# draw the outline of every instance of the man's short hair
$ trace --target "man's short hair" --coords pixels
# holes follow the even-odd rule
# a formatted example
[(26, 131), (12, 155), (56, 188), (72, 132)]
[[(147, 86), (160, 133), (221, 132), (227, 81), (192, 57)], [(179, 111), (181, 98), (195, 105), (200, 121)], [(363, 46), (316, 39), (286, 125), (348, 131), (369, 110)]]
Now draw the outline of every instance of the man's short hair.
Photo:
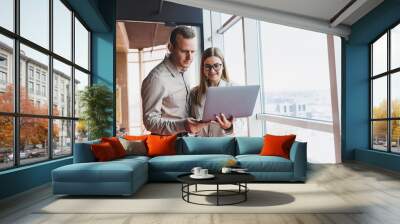
[(178, 26), (171, 32), (170, 39), (170, 43), (174, 46), (176, 46), (176, 40), (178, 35), (180, 35), (184, 38), (187, 39), (191, 39), (195, 37), (195, 33), (194, 30), (186, 26)]

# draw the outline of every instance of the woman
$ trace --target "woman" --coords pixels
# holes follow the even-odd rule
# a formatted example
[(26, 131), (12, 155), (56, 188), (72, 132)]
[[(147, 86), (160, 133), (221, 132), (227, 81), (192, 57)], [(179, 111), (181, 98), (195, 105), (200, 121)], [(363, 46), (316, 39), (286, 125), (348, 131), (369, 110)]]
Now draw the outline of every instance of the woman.
[[(208, 87), (215, 87), (232, 86), (229, 80), (224, 58), (222, 52), (217, 48), (209, 48), (204, 51), (201, 59), (200, 84), (192, 89), (190, 95), (190, 116), (196, 119), (201, 119), (203, 115), (204, 106), (205, 102), (205, 95)], [(233, 118), (226, 118), (224, 114), (219, 114), (221, 115), (216, 116), (216, 121), (212, 121), (212, 122), (205, 126), (201, 130), (197, 135), (200, 136), (207, 136), (212, 137), (229, 135), (233, 133)]]

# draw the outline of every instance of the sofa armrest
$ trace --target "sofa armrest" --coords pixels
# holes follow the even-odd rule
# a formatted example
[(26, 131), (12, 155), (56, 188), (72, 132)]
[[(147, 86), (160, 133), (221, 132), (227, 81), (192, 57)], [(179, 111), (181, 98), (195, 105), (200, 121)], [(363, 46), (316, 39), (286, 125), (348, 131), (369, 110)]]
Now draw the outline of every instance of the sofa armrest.
[(290, 151), (290, 159), (293, 163), (294, 168), (293, 173), (293, 177), (295, 181), (304, 181), (306, 180), (307, 166), (307, 143), (305, 142), (297, 142), (297, 141), (293, 143), (293, 144)]
[(74, 148), (73, 159), (73, 163), (78, 163), (95, 162), (96, 160), (91, 150), (91, 145), (100, 143), (100, 140), (96, 140), (92, 141), (79, 143), (75, 143)]

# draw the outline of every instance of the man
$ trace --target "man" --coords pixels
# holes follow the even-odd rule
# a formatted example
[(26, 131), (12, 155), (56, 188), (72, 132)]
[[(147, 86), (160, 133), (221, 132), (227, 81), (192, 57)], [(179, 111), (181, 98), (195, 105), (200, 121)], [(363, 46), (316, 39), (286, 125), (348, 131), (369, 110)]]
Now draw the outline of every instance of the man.
[(189, 78), (186, 72), (192, 62), (196, 48), (195, 33), (191, 28), (184, 26), (179, 26), (172, 31), (168, 48), (170, 54), (159, 64), (155, 67), (143, 81), (141, 89), (143, 116), (143, 121), (146, 129), (154, 134), (165, 135), (192, 133), (196, 133), (205, 125), (195, 121), (194, 119), (188, 118), (189, 114), (189, 102), (190, 86), (188, 82)]

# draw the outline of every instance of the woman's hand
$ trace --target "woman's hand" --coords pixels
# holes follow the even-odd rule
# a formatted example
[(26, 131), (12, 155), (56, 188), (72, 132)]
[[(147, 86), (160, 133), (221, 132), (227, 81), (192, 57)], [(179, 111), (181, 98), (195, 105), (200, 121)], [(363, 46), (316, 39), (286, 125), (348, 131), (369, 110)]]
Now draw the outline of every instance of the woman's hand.
[(226, 130), (231, 128), (232, 126), (233, 121), (233, 117), (232, 117), (229, 119), (227, 119), (225, 115), (222, 112), (221, 114), (216, 116), (216, 119), (219, 124), (221, 128)]

